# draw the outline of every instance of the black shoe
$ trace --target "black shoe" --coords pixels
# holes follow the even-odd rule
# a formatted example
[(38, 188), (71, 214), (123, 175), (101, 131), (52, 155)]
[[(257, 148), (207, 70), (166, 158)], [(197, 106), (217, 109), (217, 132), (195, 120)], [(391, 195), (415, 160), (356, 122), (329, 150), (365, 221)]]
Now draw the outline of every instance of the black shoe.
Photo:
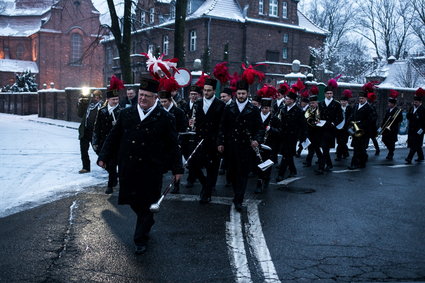
[(326, 166), (324, 170), (330, 172), (328, 171), (332, 171), (333, 167), (334, 166)]
[(84, 168), (80, 170), (79, 169), (78, 173), (81, 174), (89, 173), (91, 171), (88, 169), (84, 169)]
[(393, 159), (393, 157), (392, 156), (388, 156), (387, 155), (386, 160), (388, 160), (392, 161)]
[(106, 192), (105, 190), (105, 194), (112, 194), (113, 192), (113, 188), (111, 187), (107, 187)]
[(242, 204), (241, 204), (237, 203), (239, 204), (234, 204), (235, 208), (236, 211), (241, 212), (242, 210)]
[(204, 197), (204, 196), (200, 198), (199, 203), (202, 204), (209, 204), (207, 203), (211, 202), (211, 197)]
[(295, 172), (291, 172), (293, 173), (289, 173), (288, 178), (292, 178), (297, 176), (297, 173)]
[(313, 171), (316, 173), (314, 174), (319, 175), (323, 175), (324, 174), (324, 170), (320, 169), (317, 169)]
[(280, 174), (276, 179), (276, 181), (277, 183), (283, 181), (284, 180), (284, 176), (280, 176)]
[(194, 183), (189, 181), (186, 182), (188, 183), (184, 186), (187, 188), (193, 188), (194, 187)]
[(145, 245), (136, 245), (135, 252), (135, 254), (140, 255), (146, 252), (147, 248), (147, 246)]
[(412, 164), (411, 159), (406, 158), (405, 161), (406, 161), (405, 164)]
[(422, 159), (418, 158), (419, 159), (415, 159), (415, 162), (423, 162), (424, 161), (423, 157)]
[(359, 168), (358, 166), (348, 166), (347, 169), (350, 170), (355, 170)]
[(179, 186), (176, 187), (176, 185), (170, 193), (173, 194), (179, 194)]
[(375, 156), (379, 156), (380, 154), (380, 150), (376, 150), (375, 152)]

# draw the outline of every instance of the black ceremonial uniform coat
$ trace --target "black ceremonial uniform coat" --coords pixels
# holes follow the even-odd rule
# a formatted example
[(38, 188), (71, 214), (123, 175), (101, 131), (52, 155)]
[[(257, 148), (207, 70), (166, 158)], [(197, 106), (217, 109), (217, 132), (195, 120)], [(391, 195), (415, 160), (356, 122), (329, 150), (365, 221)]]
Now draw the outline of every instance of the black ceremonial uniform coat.
[(296, 149), (297, 141), (305, 139), (306, 124), (304, 116), (302, 111), (297, 105), (293, 105), (293, 107), (288, 111), (287, 106), (283, 104), (280, 109), (276, 114), (280, 122), (280, 135), (281, 153), (286, 156), (294, 156), (296, 153)]
[[(408, 127), (408, 146), (409, 148), (422, 147), (424, 135), (425, 129), (425, 109), (423, 105), (420, 105), (416, 111), (417, 112), (413, 113), (413, 107), (410, 109), (406, 116), (409, 122)], [(420, 135), (416, 133), (420, 130), (420, 129), (424, 130), (424, 132)]]
[(319, 104), (320, 120), (326, 120), (326, 122), (320, 129), (320, 147), (335, 148), (336, 126), (343, 121), (343, 115), (340, 103), (333, 99), (327, 107), (325, 101), (321, 101)]
[[(279, 151), (279, 146), (280, 132), (279, 128), (280, 122), (277, 117), (277, 116), (270, 112), (269, 116), (263, 121), (263, 128), (265, 132), (264, 143), (268, 146), (272, 148), (272, 152), (269, 154), (271, 159), (275, 162), (277, 162), (277, 154)], [(266, 129), (269, 125), (270, 127), (269, 131), (266, 131)], [(262, 159), (266, 159), (265, 155)]]
[(206, 115), (203, 110), (203, 99), (196, 100), (194, 107), (196, 107), (195, 114), (195, 127), (198, 140), (204, 139), (202, 146), (199, 150), (199, 154), (204, 157), (205, 161), (209, 160), (213, 158), (218, 158), (217, 141), (221, 119), (224, 111), (225, 103), (215, 97), (209, 108)]
[(393, 121), (389, 130), (388, 129), (382, 129), (382, 141), (385, 143), (395, 143), (398, 139), (398, 134), (400, 125), (403, 119), (403, 116), (401, 112), (394, 118), (395, 115), (398, 111), (399, 109), (396, 105), (390, 113), (390, 109), (387, 110), (383, 120), (382, 126), (385, 126), (384, 125), (386, 121), (390, 121), (388, 124), (392, 121)]
[[(374, 115), (373, 110), (370, 105), (367, 103), (359, 109), (358, 108), (358, 104), (354, 105), (353, 112), (350, 118), (350, 126), (352, 121), (355, 121), (360, 129), (364, 131), (364, 135), (360, 138), (369, 140), (375, 130), (376, 127), (372, 124), (374, 120)], [(353, 138), (353, 144), (356, 139), (357, 138)]]
[[(113, 122), (114, 120), (112, 114), (110, 115), (108, 111), (108, 106), (106, 105), (99, 110), (97, 115), (93, 133), (92, 145), (96, 152), (99, 153), (105, 141), (107, 136), (111, 130), (113, 126)], [(116, 121), (119, 117), (119, 114), (122, 108), (118, 105), (113, 111)]]
[(117, 152), (120, 188), (118, 204), (136, 204), (142, 207), (148, 208), (151, 204), (157, 201), (161, 194), (162, 174), (172, 167), (173, 174), (182, 174), (183, 172), (181, 156), (177, 141), (177, 134), (174, 117), (157, 104), (156, 106), (145, 119), (141, 121), (137, 106), (124, 109), (120, 112), (120, 117), (108, 136), (99, 155), (99, 160), (106, 162), (112, 158), (114, 153)]
[(241, 113), (235, 101), (225, 107), (220, 127), (220, 132), (218, 141), (218, 145), (224, 145), (224, 153), (228, 162), (230, 167), (236, 162), (241, 165), (237, 168), (245, 168), (249, 170), (253, 167), (251, 165), (255, 158), (255, 153), (251, 146), (251, 141), (255, 140), (260, 143), (263, 143), (264, 131), (263, 124), (260, 114), (260, 110), (249, 102), (247, 103)]
[(173, 105), (173, 107), (168, 111), (175, 117), (176, 123), (176, 128), (178, 133), (185, 132), (186, 132), (188, 124), (188, 122), (186, 118), (186, 116), (183, 110)]

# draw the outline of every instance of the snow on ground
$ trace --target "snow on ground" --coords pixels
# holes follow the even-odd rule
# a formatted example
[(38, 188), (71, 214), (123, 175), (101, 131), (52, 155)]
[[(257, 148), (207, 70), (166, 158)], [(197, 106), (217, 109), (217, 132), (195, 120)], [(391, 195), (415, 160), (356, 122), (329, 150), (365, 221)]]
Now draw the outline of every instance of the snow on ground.
[(38, 118), (37, 115), (19, 116), (0, 113), (0, 218), (11, 214), (49, 202), (80, 191), (89, 186), (106, 183), (108, 173), (95, 164), (96, 158), (94, 151), (90, 150), (92, 172), (85, 174), (77, 174), (82, 167), (79, 148), (78, 129), (79, 123), (42, 118)]

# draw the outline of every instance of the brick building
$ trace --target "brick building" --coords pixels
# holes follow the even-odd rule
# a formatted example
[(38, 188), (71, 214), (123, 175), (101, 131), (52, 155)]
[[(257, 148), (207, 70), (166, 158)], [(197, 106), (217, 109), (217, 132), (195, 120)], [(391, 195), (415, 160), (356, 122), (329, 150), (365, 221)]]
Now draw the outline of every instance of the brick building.
[[(253, 65), (261, 63), (267, 64), (259, 67), (262, 71), (266, 73), (268, 82), (273, 82), (283, 79), (283, 74), (290, 72), (292, 61), (296, 59), (301, 61), (302, 72), (309, 71), (310, 56), (309, 47), (318, 47), (322, 45), (326, 36), (326, 31), (316, 26), (297, 9), (298, 0), (188, 0), (188, 5), (185, 29), (185, 66), (191, 69), (195, 59), (201, 59), (206, 71), (211, 71), (217, 62), (229, 61), (230, 72), (240, 71), (241, 62), (245, 61)], [(137, 82), (141, 74), (145, 72), (144, 58), (138, 56), (141, 52), (152, 51), (166, 54), (168, 59), (173, 56), (175, 0), (153, 0), (139, 1), (134, 17), (136, 29), (132, 36), (132, 65), (134, 81)], [(120, 75), (119, 57), (112, 39), (103, 41), (105, 49), (105, 83), (112, 74)]]
[(100, 24), (99, 13), (93, 5), (91, 0), (3, 0), (0, 6), (0, 85), (6, 85), (14, 81), (15, 71), (19, 73), (28, 70), (36, 74), (36, 79), (40, 89), (44, 82), (49, 86), (52, 81), (57, 89), (68, 87), (80, 87), (84, 85), (89, 85), (93, 87), (99, 87), (103, 85), (103, 75), (102, 71), (104, 55), (101, 47), (90, 48), (97, 39)]

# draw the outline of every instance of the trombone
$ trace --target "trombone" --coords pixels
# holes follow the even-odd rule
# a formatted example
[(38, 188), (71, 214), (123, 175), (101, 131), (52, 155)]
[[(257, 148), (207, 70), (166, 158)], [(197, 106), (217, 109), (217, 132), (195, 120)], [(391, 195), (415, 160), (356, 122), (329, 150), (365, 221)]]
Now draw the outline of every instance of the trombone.
[(378, 135), (382, 135), (385, 130), (391, 131), (391, 127), (398, 116), (402, 110), (401, 108), (397, 110), (394, 115), (390, 116), (385, 122), (378, 134)]

